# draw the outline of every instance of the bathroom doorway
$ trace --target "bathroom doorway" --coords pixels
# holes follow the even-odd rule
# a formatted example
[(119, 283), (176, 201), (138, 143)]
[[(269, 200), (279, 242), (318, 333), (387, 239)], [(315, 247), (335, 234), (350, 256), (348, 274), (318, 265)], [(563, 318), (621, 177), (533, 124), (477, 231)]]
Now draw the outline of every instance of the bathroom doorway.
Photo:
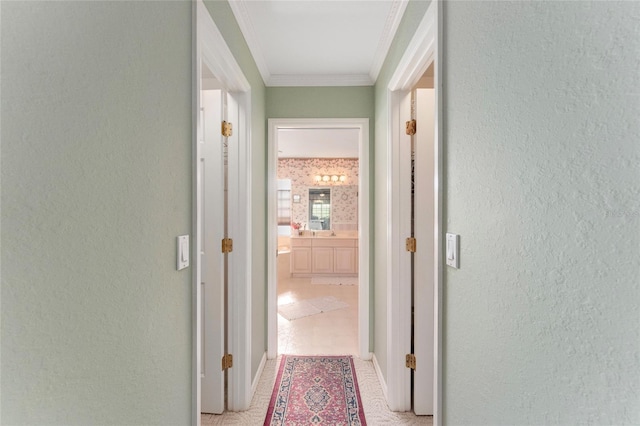
[(297, 354), (349, 354), (366, 359), (370, 357), (368, 336), (369, 324), (368, 232), (369, 228), (368, 185), (368, 119), (279, 119), (269, 121), (269, 211), (268, 355), (270, 359), (280, 353)]

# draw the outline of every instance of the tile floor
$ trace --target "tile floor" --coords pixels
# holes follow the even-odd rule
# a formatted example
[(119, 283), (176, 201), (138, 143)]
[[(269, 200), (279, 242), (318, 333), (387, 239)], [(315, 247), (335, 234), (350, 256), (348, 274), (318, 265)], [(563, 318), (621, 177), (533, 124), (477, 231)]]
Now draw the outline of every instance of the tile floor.
[(349, 308), (344, 308), (305, 317), (290, 321), (278, 314), (278, 354), (314, 355), (351, 355), (358, 356), (358, 286), (311, 284), (311, 278), (289, 278), (278, 281), (278, 304), (285, 304), (297, 301), (313, 299), (318, 297), (331, 296), (348, 304)]
[[(389, 410), (374, 368), (371, 361), (363, 361), (358, 358), (358, 286), (347, 286), (311, 284), (311, 278), (289, 278), (278, 281), (278, 303), (283, 304), (326, 296), (332, 296), (349, 304), (349, 307), (288, 321), (278, 314), (278, 354), (314, 355), (353, 355), (357, 378), (360, 390), (367, 423), (371, 426), (384, 425), (432, 425), (432, 416), (416, 416), (412, 413), (396, 413)], [(221, 415), (203, 414), (201, 418), (202, 426), (219, 425), (262, 425), (265, 417), (276, 376), (277, 367), (280, 362), (279, 358), (267, 361), (249, 410), (242, 412), (226, 412)]]

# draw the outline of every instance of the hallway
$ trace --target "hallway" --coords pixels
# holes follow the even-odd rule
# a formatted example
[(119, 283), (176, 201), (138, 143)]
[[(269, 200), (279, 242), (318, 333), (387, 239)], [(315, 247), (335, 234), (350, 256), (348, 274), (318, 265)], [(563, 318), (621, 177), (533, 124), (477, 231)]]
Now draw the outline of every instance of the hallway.
[[(385, 399), (373, 366), (372, 362), (354, 357), (357, 378), (367, 423), (369, 426), (386, 425), (432, 425), (432, 416), (416, 416), (412, 413), (395, 413), (388, 410)], [(226, 412), (221, 415), (202, 414), (201, 421), (203, 426), (222, 425), (236, 425), (240, 426), (257, 425), (263, 425), (275, 380), (280, 357), (275, 360), (268, 360), (266, 364), (249, 410), (242, 412)]]
[[(370, 425), (432, 425), (432, 417), (416, 416), (412, 413), (395, 413), (388, 410), (386, 401), (372, 362), (358, 359), (357, 334), (358, 285), (333, 285), (311, 284), (311, 278), (284, 278), (278, 282), (278, 304), (282, 305), (293, 302), (331, 296), (347, 303), (348, 307), (308, 316), (290, 321), (278, 314), (279, 353), (284, 354), (311, 355), (352, 355), (367, 422)], [(202, 414), (202, 425), (263, 425), (281, 357), (276, 359), (267, 361), (249, 410), (244, 412), (226, 412), (222, 415)]]

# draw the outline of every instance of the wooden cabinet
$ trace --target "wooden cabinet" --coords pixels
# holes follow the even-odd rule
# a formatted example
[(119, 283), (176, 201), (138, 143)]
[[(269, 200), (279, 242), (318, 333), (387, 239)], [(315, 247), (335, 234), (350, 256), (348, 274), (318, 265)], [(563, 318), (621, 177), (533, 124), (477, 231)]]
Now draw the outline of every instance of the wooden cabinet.
[(297, 274), (310, 274), (312, 270), (312, 255), (311, 238), (291, 238), (290, 270), (292, 275)]
[(334, 250), (334, 273), (347, 275), (350, 274), (358, 274), (357, 263), (357, 248), (353, 247), (336, 247)]
[(291, 272), (293, 274), (307, 274), (311, 273), (311, 247), (299, 247), (291, 250), (291, 260), (290, 258)]
[(330, 274), (334, 272), (334, 248), (326, 247), (313, 247), (312, 252), (312, 273), (317, 274)]
[(308, 238), (291, 238), (291, 276), (336, 275), (346, 276), (358, 274), (358, 242), (357, 238), (324, 237)]

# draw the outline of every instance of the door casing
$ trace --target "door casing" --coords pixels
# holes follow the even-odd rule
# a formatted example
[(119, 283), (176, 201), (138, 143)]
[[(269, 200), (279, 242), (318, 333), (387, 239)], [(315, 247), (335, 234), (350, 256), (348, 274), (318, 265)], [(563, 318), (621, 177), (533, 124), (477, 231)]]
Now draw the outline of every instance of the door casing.
[(268, 343), (267, 357), (273, 360), (277, 355), (277, 218), (276, 192), (277, 188), (277, 166), (278, 156), (277, 137), (279, 129), (330, 128), (354, 128), (359, 130), (359, 186), (358, 209), (359, 265), (358, 269), (360, 284), (358, 290), (358, 302), (359, 352), (362, 359), (370, 360), (372, 355), (369, 346), (369, 327), (370, 323), (369, 306), (370, 283), (369, 278), (370, 217), (369, 200), (369, 118), (349, 118), (303, 119), (290, 118), (288, 119), (268, 119), (268, 126), (268, 203), (267, 228), (268, 244), (267, 248), (268, 260), (267, 320)]
[(410, 182), (409, 173), (401, 167), (403, 156), (408, 155), (401, 140), (406, 136), (404, 131), (406, 118), (410, 116), (405, 100), (430, 65), (434, 62), (434, 81), (435, 101), (434, 126), (434, 218), (433, 222), (434, 244), (433, 272), (434, 276), (434, 337), (433, 341), (434, 359), (434, 391), (433, 395), (434, 425), (442, 425), (442, 307), (443, 273), (442, 245), (444, 240), (443, 217), (443, 195), (442, 84), (442, 2), (433, 1), (430, 5), (390, 80), (387, 89), (389, 108), (389, 186), (392, 190), (388, 193), (390, 210), (387, 225), (391, 243), (387, 255), (388, 262), (387, 291), (387, 372), (386, 391), (388, 406), (394, 411), (409, 411), (411, 407), (411, 377), (404, 364), (404, 358), (410, 345), (411, 310), (410, 263), (404, 252), (404, 240), (410, 229), (409, 219), (400, 213), (410, 207), (410, 194), (399, 189)]
[(202, 64), (206, 64), (215, 77), (237, 102), (238, 122), (234, 127), (237, 137), (237, 152), (230, 160), (234, 172), (229, 175), (229, 191), (238, 195), (229, 201), (229, 217), (234, 219), (229, 224), (229, 232), (234, 241), (234, 250), (229, 262), (229, 274), (233, 281), (228, 294), (229, 336), (229, 352), (234, 355), (234, 367), (229, 370), (227, 408), (235, 412), (249, 408), (252, 394), (251, 377), (251, 269), (245, 266), (251, 264), (251, 172), (250, 130), (251, 122), (251, 87), (204, 4), (201, 0), (196, 0), (192, 8), (192, 83), (192, 121), (193, 129), (192, 152), (192, 236), (191, 253), (192, 275), (192, 425), (200, 425), (201, 399), (201, 313), (201, 277), (200, 252), (202, 242), (201, 217), (201, 183), (198, 175), (199, 141), (202, 136), (202, 127), (200, 110), (201, 104)]

